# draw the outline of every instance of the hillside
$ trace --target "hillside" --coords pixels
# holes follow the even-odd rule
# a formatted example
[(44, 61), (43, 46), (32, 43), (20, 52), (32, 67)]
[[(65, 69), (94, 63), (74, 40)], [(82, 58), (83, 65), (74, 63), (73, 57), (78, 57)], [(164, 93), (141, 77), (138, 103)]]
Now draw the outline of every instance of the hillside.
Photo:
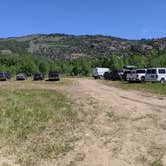
[(31, 75), (37, 72), (48, 73), (49, 70), (57, 70), (61, 73), (66, 75), (75, 76), (81, 75), (86, 76), (91, 75), (92, 68), (97, 66), (102, 67), (108, 67), (112, 69), (119, 69), (126, 65), (134, 65), (139, 68), (158, 67), (166, 67), (166, 38), (146, 40), (145, 39), (139, 40), (130, 40), (106, 36), (97, 35), (93, 36), (87, 35), (78, 36), (61, 34), (36, 34), (22, 37), (12, 38), (0, 39), (0, 71), (7, 71), (14, 75), (20, 72), (24, 72)]
[(35, 35), (31, 35), (22, 37), (12, 38), (0, 39), (0, 52), (3, 54), (28, 54), (44, 56), (50, 59), (59, 60), (69, 60), (81, 57), (90, 57), (99, 56), (103, 57), (112, 55), (113, 54), (120, 56), (124, 56), (133, 54), (148, 55), (155, 50), (158, 52), (166, 52), (166, 38), (157, 39), (153, 39), (145, 40), (147, 39), (137, 40), (130, 40), (113, 37), (108, 36), (96, 35), (93, 36), (87, 35), (78, 36), (61, 34), (37, 34)]

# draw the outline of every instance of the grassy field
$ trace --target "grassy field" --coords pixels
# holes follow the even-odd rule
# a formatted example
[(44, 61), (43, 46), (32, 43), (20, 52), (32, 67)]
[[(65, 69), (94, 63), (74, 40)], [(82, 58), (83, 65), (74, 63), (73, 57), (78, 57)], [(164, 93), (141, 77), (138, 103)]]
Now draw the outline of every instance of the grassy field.
[(73, 148), (73, 142), (77, 139), (73, 135), (74, 129), (77, 122), (77, 112), (73, 107), (73, 103), (67, 97), (60, 89), (65, 85), (70, 83), (65, 81), (55, 82), (45, 82), (47, 81), (36, 82), (28, 80), (29, 81), (22, 81), (18, 82), (13, 80), (12, 81), (0, 82), (0, 145), (1, 150), (6, 154), (10, 155), (14, 154), (16, 157), (18, 163), (22, 165), (36, 165), (40, 160), (54, 158), (67, 152)]
[(148, 92), (155, 93), (163, 95), (166, 95), (166, 84), (156, 83), (129, 83), (126, 81), (114, 81), (102, 80), (101, 82), (107, 85), (109, 85), (120, 88), (130, 90), (138, 90)]
[[(41, 81), (37, 82), (31, 80), (21, 81), (17, 81), (13, 80), (4, 82), (0, 82), (0, 154), (6, 156), (14, 156), (17, 163), (23, 166), (50, 165), (48, 162), (65, 160), (68, 155), (71, 157), (70, 166), (71, 165), (89, 155), (88, 148), (90, 152), (91, 150), (90, 144), (94, 145), (94, 150), (92, 154), (97, 155), (96, 150), (100, 146), (105, 149), (106, 148), (101, 146), (103, 142), (103, 135), (100, 143), (100, 135), (92, 134), (95, 133), (103, 133), (103, 131), (111, 135), (112, 134), (106, 130), (110, 127), (112, 132), (113, 126), (108, 123), (108, 117), (113, 118), (112, 110), (115, 109), (110, 105), (111, 96), (104, 88), (103, 84), (108, 86), (112, 86), (129, 90), (138, 90), (151, 92), (166, 95), (166, 85), (155, 83), (156, 84), (148, 83), (146, 84), (121, 82), (115, 81), (94, 80), (79, 78), (81, 79), (73, 78), (72, 79), (64, 78), (58, 82)], [(105, 104), (98, 103), (98, 99), (100, 95), (106, 99), (110, 96), (110, 100), (103, 100)], [(160, 160), (153, 159), (155, 161), (150, 165), (157, 166), (162, 166)], [(126, 111), (131, 110), (132, 106), (128, 103)], [(84, 142), (86, 144), (76, 144), (76, 141)], [(85, 133), (87, 133), (92, 130), (92, 133), (87, 137)], [(126, 117), (122, 114), (117, 114), (117, 117)], [(101, 114), (101, 110), (105, 110), (105, 114)], [(112, 109), (110, 113), (107, 113), (108, 109)], [(117, 126), (120, 121), (118, 120), (115, 126)], [(93, 142), (89, 144), (89, 139)], [(75, 96), (70, 99), (71, 95)], [(123, 105), (118, 108), (122, 109)], [(4, 165), (9, 166), (6, 162)], [(118, 89), (120, 94), (122, 91)], [(98, 86), (98, 92), (96, 90)], [(84, 150), (86, 152), (84, 156)], [(67, 155), (68, 152), (72, 152)], [(104, 156), (104, 162), (105, 160), (105, 154)]]

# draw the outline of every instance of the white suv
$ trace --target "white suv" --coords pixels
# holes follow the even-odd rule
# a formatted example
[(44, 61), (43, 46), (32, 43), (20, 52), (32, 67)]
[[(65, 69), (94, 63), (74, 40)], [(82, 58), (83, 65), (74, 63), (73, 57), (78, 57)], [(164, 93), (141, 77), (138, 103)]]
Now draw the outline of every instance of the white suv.
[(165, 83), (166, 81), (166, 68), (150, 68), (148, 69), (147, 70), (147, 71), (145, 75), (145, 81), (158, 82), (156, 81), (163, 83)]

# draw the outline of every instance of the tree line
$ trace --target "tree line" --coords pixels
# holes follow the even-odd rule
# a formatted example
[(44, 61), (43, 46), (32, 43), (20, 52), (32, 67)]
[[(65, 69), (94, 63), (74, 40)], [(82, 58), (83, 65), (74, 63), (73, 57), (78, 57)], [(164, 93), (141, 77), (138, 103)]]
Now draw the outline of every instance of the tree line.
[(126, 56), (122, 56), (120, 57), (116, 55), (107, 55), (102, 57), (100, 56), (95, 56), (92, 58), (89, 57), (85, 58), (79, 58), (71, 60), (65, 61), (55, 60), (57, 61), (50, 60), (44, 57), (31, 55), (20, 55), (16, 54), (8, 55), (0, 55), (0, 71), (10, 72), (13, 75), (22, 72), (28, 73), (26, 74), (31, 75), (38, 72), (41, 72), (45, 74), (50, 70), (56, 70), (60, 72), (62, 74), (69, 76), (87, 76), (91, 75), (91, 71), (93, 67), (107, 67), (111, 69), (121, 69), (123, 66), (128, 65), (134, 65), (138, 68), (160, 67), (166, 67), (166, 54), (165, 52), (159, 53), (155, 50), (149, 55), (132, 54)]

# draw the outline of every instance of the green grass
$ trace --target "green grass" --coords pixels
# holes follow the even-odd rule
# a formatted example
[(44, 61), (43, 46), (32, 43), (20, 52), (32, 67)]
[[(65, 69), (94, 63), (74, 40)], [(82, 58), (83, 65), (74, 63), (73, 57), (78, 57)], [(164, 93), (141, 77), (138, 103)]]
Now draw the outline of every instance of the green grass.
[(117, 81), (110, 81), (102, 80), (102, 84), (103, 83), (107, 85), (116, 87), (129, 90), (131, 89), (132, 90), (137, 90), (144, 91), (148, 92), (155, 93), (163, 95), (166, 95), (166, 84), (156, 83), (130, 83), (122, 81), (123, 82)]
[(55, 123), (59, 123), (69, 121), (73, 118), (75, 111), (74, 113), (69, 104), (64, 103), (65, 99), (63, 95), (56, 91), (46, 90), (37, 90), (31, 89), (33, 90), (16, 90), (12, 91), (0, 90), (1, 97), (2, 97), (0, 101), (1, 108), (0, 109), (0, 136), (4, 136), (8, 139), (10, 135), (10, 140), (13, 136), (14, 137), (18, 139), (22, 139), (26, 138), (29, 133), (38, 131), (45, 128), (47, 123), (51, 120)]
[(73, 148), (73, 142), (77, 140), (77, 138), (73, 136), (74, 129), (77, 122), (77, 111), (73, 108), (73, 104), (71, 100), (67, 98), (61, 90), (58, 90), (59, 87), (65, 86), (66, 81), (58, 82), (33, 82), (29, 81), (23, 82), (10, 81), (8, 82), (0, 82), (0, 146), (0, 150), (5, 149), (6, 153), (10, 154), (14, 153), (17, 157), (17, 161), (22, 165), (36, 165), (39, 160), (42, 159), (54, 158), (59, 155), (67, 152)]
[(157, 160), (153, 162), (152, 161), (151, 166), (163, 166), (162, 162), (160, 161), (162, 160)]

